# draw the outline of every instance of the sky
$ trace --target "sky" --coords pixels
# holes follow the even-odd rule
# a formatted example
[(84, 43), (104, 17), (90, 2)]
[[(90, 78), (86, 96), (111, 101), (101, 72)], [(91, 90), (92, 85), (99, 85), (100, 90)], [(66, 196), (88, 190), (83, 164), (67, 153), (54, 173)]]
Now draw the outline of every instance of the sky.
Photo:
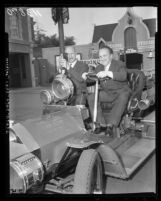
[[(74, 36), (76, 44), (79, 45), (84, 44), (88, 44), (92, 42), (93, 32), (94, 28), (94, 24), (99, 25), (117, 23), (124, 15), (126, 13), (127, 7), (96, 7), (92, 8), (88, 7), (76, 8), (70, 8), (69, 6), (69, 20), (67, 24), (64, 24), (64, 36)], [(40, 14), (36, 16), (33, 12), (33, 16), (34, 20), (35, 21), (39, 24), (37, 25), (44, 30), (46, 35), (50, 36), (54, 34), (58, 34), (58, 24), (55, 25), (54, 21), (52, 20), (51, 13), (51, 8), (36, 8), (35, 6), (34, 10), (38, 10)], [(144, 19), (155, 18), (157, 19), (157, 7), (133, 7), (133, 10), (136, 15)]]

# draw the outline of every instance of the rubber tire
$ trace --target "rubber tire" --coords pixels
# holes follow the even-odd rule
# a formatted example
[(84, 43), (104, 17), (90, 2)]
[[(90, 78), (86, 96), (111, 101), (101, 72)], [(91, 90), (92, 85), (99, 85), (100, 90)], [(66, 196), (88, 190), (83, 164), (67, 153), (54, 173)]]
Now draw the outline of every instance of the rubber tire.
[(103, 182), (103, 176), (101, 159), (98, 153), (98, 152), (93, 149), (87, 149), (89, 150), (84, 150), (81, 155), (78, 162), (75, 173), (73, 190), (73, 194), (92, 194), (94, 193), (92, 187), (93, 173), (95, 165), (96, 165), (97, 168), (99, 168), (98, 174), (99, 174), (100, 181), (100, 185), (101, 193), (104, 193)]

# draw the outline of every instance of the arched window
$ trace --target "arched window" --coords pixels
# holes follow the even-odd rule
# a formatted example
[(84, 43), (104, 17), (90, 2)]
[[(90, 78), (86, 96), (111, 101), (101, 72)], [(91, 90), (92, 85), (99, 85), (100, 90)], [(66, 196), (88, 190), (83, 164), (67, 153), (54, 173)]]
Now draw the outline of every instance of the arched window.
[(130, 27), (126, 29), (124, 33), (124, 39), (125, 45), (125, 49), (137, 49), (137, 45), (136, 32), (135, 28), (131, 27)]

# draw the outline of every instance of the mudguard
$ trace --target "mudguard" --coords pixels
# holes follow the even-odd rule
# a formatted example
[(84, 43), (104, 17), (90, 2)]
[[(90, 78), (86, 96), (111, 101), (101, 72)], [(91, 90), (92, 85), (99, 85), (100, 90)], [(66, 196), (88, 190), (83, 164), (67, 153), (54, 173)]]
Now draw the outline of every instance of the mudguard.
[(106, 175), (112, 176), (124, 179), (127, 178), (127, 174), (126, 172), (123, 164), (119, 157), (119, 156), (110, 146), (103, 144), (104, 145), (100, 145), (97, 149), (97, 150), (99, 153), (103, 161), (104, 169)]
[(74, 137), (67, 141), (69, 142), (66, 143), (68, 147), (78, 148), (83, 149), (83, 148), (87, 148), (92, 145), (96, 144), (100, 145), (98, 144), (101, 144), (105, 142), (100, 138), (99, 137), (94, 135), (90, 132), (86, 132), (84, 135), (80, 135), (76, 137)]

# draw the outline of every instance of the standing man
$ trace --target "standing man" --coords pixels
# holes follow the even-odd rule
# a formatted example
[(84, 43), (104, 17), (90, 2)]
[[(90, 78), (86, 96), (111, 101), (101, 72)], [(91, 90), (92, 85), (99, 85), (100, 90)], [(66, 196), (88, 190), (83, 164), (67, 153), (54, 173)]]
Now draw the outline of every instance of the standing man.
[(69, 46), (65, 48), (65, 55), (67, 59), (68, 60), (62, 59), (60, 59), (59, 64), (60, 62), (60, 66), (66, 68), (67, 70), (67, 75), (72, 81), (74, 85), (74, 95), (72, 103), (72, 105), (85, 105), (86, 101), (87, 86), (86, 85), (86, 75), (88, 71), (88, 65), (83, 63), (83, 62), (77, 60), (76, 56), (76, 52), (74, 46)]
[[(128, 87), (127, 78), (127, 73), (124, 65), (123, 62), (119, 61), (113, 59), (113, 51), (110, 47), (106, 46), (104, 46), (99, 49), (99, 54), (100, 64), (96, 67), (95, 72), (97, 74), (98, 78), (107, 78), (105, 79), (100, 80), (100, 85), (102, 89), (99, 93), (98, 98), (97, 120), (98, 124), (94, 132), (97, 134), (101, 132), (101, 131), (105, 131), (105, 134), (113, 135), (113, 128), (118, 127), (119, 123), (120, 123), (121, 117), (125, 109), (131, 93), (131, 89)], [(112, 103), (112, 108), (109, 116), (109, 120), (107, 124), (103, 116), (101, 106), (101, 102), (105, 102)], [(94, 94), (92, 94), (88, 96), (88, 102), (90, 109), (90, 111), (93, 118), (94, 98)]]

